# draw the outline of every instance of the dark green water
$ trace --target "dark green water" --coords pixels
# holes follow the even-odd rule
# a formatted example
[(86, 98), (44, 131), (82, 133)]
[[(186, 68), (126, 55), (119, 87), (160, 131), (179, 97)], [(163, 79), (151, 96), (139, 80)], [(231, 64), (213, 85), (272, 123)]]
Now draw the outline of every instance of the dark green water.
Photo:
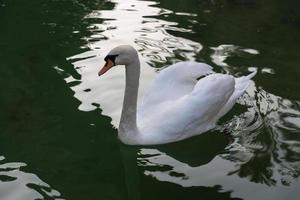
[[(0, 72), (1, 76), (0, 111), (0, 200), (51, 199), (238, 199), (295, 199), (299, 198), (300, 152), (300, 23), (300, 1), (259, 1), (251, 0), (203, 1), (195, 0), (185, 1), (169, 0), (155, 1), (45, 0), (17, 1), (0, 0)], [(212, 65), (216, 71), (238, 75), (254, 70), (259, 72), (245, 95), (227, 116), (220, 123), (233, 137), (226, 136), (217, 130), (174, 144), (146, 147), (134, 147), (122, 145), (118, 140), (116, 126), (119, 120), (124, 84), (123, 71), (113, 70), (101, 80), (96, 76), (107, 52), (119, 43), (134, 45), (140, 52), (143, 68), (141, 83), (141, 94), (149, 84), (159, 68), (180, 60), (197, 60)]]

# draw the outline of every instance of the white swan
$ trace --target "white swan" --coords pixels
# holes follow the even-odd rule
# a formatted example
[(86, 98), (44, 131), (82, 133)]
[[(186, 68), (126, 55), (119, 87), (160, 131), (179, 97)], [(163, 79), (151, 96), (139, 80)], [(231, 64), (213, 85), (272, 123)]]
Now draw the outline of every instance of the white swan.
[[(118, 133), (118, 137), (123, 143), (133, 145), (150, 145), (168, 143), (178, 141), (196, 135), (200, 134), (215, 127), (217, 121), (232, 108), (236, 101), (244, 92), (248, 86), (252, 77), (255, 76), (256, 72), (237, 78), (230, 75), (219, 74), (212, 71), (212, 67), (204, 63), (190, 62), (181, 62), (170, 66), (159, 73), (152, 84), (141, 105), (137, 106), (137, 97), (139, 84), (140, 68), (140, 64), (137, 52), (134, 48), (128, 45), (123, 45), (113, 48), (105, 58), (106, 63), (103, 68), (99, 71), (98, 75), (101, 76), (112, 67), (116, 65), (125, 65), (126, 73), (126, 83), (125, 92), (121, 117)], [(197, 80), (200, 76), (205, 76), (203, 79)]]

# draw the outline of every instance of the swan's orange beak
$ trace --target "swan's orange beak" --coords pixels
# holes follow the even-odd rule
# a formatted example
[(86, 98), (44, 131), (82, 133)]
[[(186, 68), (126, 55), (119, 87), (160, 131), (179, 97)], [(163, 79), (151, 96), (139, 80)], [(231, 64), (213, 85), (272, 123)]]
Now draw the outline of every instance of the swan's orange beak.
[(100, 76), (104, 74), (105, 73), (114, 66), (113, 60), (112, 62), (110, 59), (107, 59), (107, 61), (100, 71), (98, 72), (98, 76)]

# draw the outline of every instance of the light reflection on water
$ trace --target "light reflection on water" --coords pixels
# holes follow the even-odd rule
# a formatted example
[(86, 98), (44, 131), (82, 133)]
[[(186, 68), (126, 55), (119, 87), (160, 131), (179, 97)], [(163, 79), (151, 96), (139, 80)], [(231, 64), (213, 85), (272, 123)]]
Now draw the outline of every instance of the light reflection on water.
[(250, 49), (242, 48), (238, 46), (234, 45), (220, 45), (217, 47), (212, 47), (210, 48), (214, 51), (213, 52), (211, 55), (212, 62), (221, 67), (229, 72), (233, 72), (232, 71), (233, 66), (230, 66), (225, 62), (227, 58), (233, 55), (246, 54), (256, 55), (259, 54), (259, 51), (254, 49)]
[(36, 175), (32, 173), (24, 172), (23, 169), (26, 165), (25, 163), (15, 162), (5, 162), (5, 158), (2, 156), (0, 156), (0, 189), (1, 199), (13, 200), (16, 199), (36, 199), (49, 198), (53, 199), (62, 200), (60, 192), (54, 189), (48, 184), (43, 181)]
[[(161, 150), (154, 148), (142, 148), (138, 153), (138, 165), (143, 168), (145, 176), (154, 176), (157, 180), (175, 183), (184, 187), (221, 185), (224, 191), (233, 191), (233, 196), (251, 199), (260, 198), (255, 195), (272, 193), (269, 198), (285, 198), (287, 193), (296, 191), (297, 179), (300, 173), (299, 163), (300, 145), (294, 138), (299, 138), (300, 121), (299, 102), (286, 99), (269, 93), (262, 88), (252, 83), (245, 96), (238, 102), (248, 109), (243, 112), (234, 116), (232, 121), (227, 121), (225, 126), (234, 136), (234, 141), (224, 149), (224, 153), (214, 154), (208, 162), (198, 166), (192, 166)], [(112, 124), (116, 127), (119, 121), (124, 89), (124, 71), (120, 68), (114, 68), (99, 80), (97, 73), (103, 63), (103, 58), (110, 49), (120, 44), (130, 44), (139, 50), (142, 67), (140, 90), (140, 99), (158, 70), (167, 64), (171, 64), (180, 60), (195, 60), (196, 55), (202, 50), (203, 46), (198, 42), (171, 35), (168, 30), (185, 33), (193, 32), (193, 29), (177, 27), (177, 23), (159, 19), (157, 17), (172, 14), (187, 18), (190, 22), (198, 15), (178, 12), (174, 13), (170, 10), (156, 7), (157, 2), (129, 0), (131, 1), (112, 1), (116, 4), (114, 10), (104, 10), (91, 12), (86, 18), (105, 20), (101, 23), (94, 23), (89, 27), (93, 33), (87, 40), (90, 50), (83, 53), (69, 58), (82, 78), (78, 80), (65, 73), (67, 83), (78, 82), (72, 89), (75, 93), (75, 98), (79, 99), (81, 103), (79, 110), (90, 111), (99, 107), (103, 110), (102, 114), (112, 118)], [(211, 47), (211, 62), (218, 66), (218, 70), (235, 75), (244, 74), (249, 71), (258, 70), (258, 76), (264, 73), (275, 74), (274, 70), (268, 66), (253, 66), (243, 67), (230, 65), (225, 61), (232, 56), (255, 56), (259, 54), (258, 50), (231, 44), (221, 44), (216, 47)], [(169, 166), (172, 170), (148, 170), (154, 166)], [(258, 162), (262, 166), (258, 169), (265, 169), (261, 171), (254, 171), (255, 166)], [(61, 69), (57, 68), (59, 73), (64, 73)]]

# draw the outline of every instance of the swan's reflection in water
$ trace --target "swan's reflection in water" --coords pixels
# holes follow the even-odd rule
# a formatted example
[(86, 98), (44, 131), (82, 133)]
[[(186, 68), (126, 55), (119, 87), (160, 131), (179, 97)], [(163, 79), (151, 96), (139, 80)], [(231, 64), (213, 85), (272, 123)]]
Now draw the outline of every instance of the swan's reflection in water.
[[(151, 199), (160, 198), (169, 199), (191, 197), (200, 194), (222, 199), (231, 199), (231, 191), (224, 191), (220, 185), (205, 186), (195, 187), (192, 185), (185, 185), (185, 183), (200, 177), (190, 177), (189, 170), (196, 169), (204, 166), (211, 162), (220, 152), (223, 152), (228, 143), (227, 139), (224, 135), (207, 133), (189, 140), (173, 144), (149, 147), (135, 147), (123, 145), (121, 143), (120, 148), (123, 159), (125, 173), (125, 177), (128, 194), (129, 199)], [(210, 151), (206, 151), (204, 150), (210, 147)], [(184, 189), (177, 185), (185, 186), (185, 189)], [(212, 138), (215, 142), (211, 142)], [(143, 194), (147, 194), (147, 196), (143, 196)]]
[(212, 133), (205, 133), (197, 137), (192, 138), (185, 141), (174, 144), (170, 144), (159, 147), (153, 148), (141, 148), (138, 154), (138, 165), (145, 168), (144, 174), (153, 176), (162, 181), (177, 182), (181, 185), (186, 187), (185, 182), (194, 178), (188, 175), (188, 170), (193, 168), (203, 166), (207, 164), (213, 160), (216, 156), (223, 152), (230, 141), (226, 136), (216, 132)]
[(23, 171), (23, 169), (26, 165), (25, 163), (17, 162), (5, 162), (5, 158), (2, 156), (0, 156), (0, 188), (1, 200), (8, 200), (41, 199), (51, 199), (62, 200), (60, 192), (54, 189), (48, 184), (43, 181), (35, 174)]

